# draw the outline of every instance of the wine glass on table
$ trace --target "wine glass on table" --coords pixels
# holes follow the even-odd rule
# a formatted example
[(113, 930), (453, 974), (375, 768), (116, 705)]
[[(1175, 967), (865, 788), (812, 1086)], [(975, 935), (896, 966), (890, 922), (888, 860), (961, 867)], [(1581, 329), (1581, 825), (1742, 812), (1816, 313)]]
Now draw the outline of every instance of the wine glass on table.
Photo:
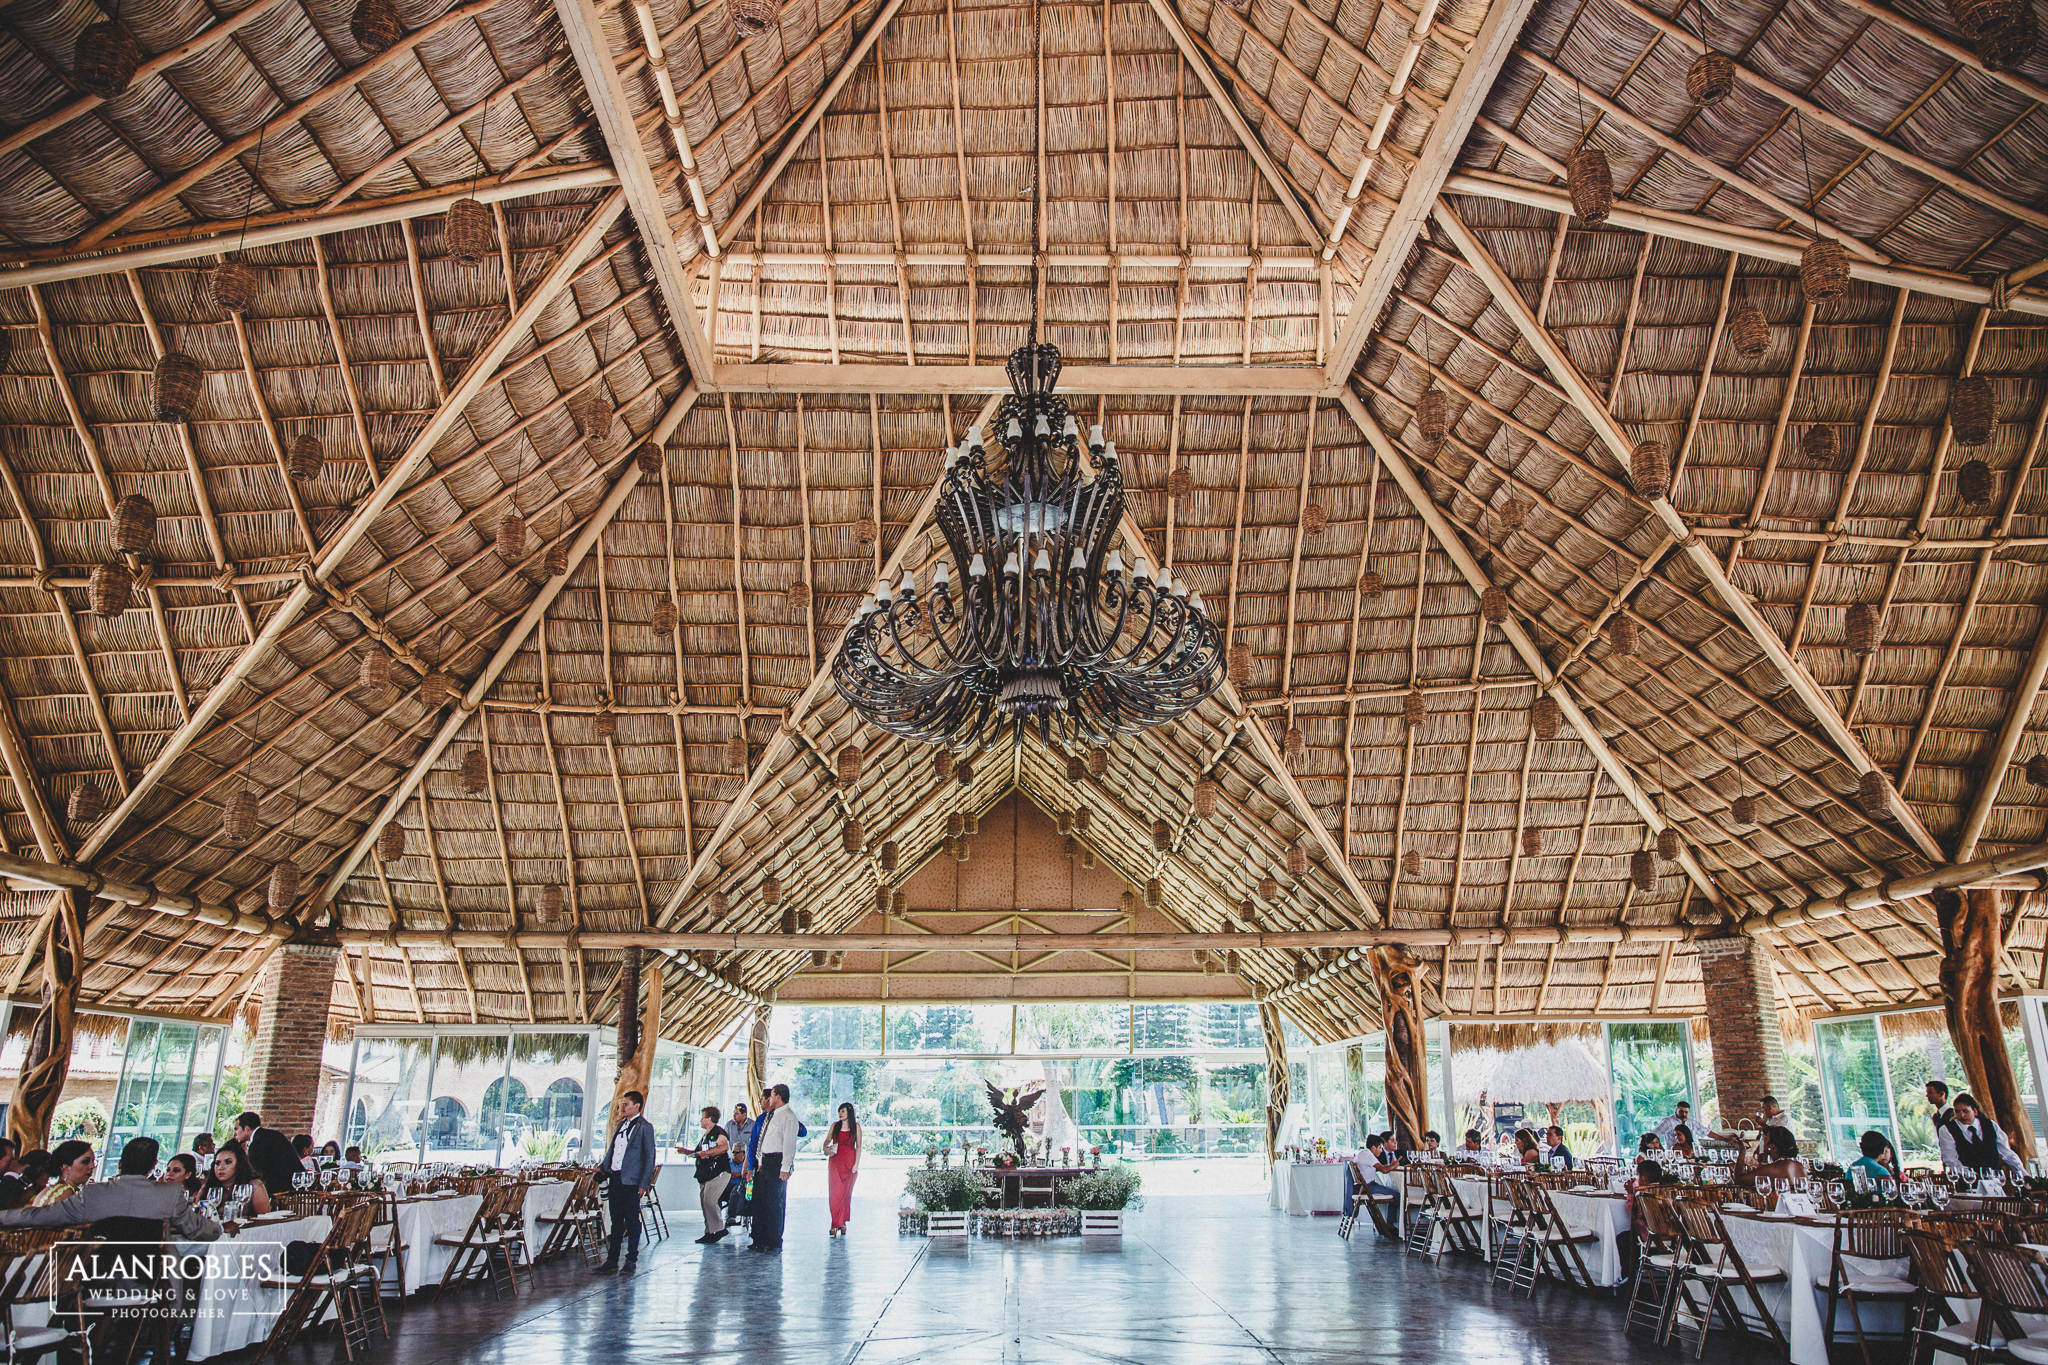
[(1826, 1188), (1831, 1205), (1838, 1210), (1845, 1206), (1847, 1190), (1843, 1180), (1835, 1179), (1828, 1182)]
[(1930, 1201), (1936, 1211), (1946, 1211), (1952, 1196), (1951, 1190), (1946, 1183), (1939, 1181), (1930, 1182), (1928, 1193)]

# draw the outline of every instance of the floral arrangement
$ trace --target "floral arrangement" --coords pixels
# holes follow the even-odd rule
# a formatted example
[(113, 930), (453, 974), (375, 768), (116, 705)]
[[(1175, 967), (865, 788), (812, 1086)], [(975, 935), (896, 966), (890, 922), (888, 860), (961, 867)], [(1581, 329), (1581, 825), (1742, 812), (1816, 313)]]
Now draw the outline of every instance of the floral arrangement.
[(1013, 1152), (1003, 1151), (998, 1153), (990, 1164), (1001, 1170), (1014, 1170), (1020, 1165), (1017, 1157)]
[(1078, 1211), (1070, 1206), (1050, 1209), (1020, 1209), (984, 1210), (976, 1215), (976, 1230), (984, 1237), (1024, 1237), (1037, 1238), (1078, 1234), (1080, 1225)]
[(1140, 1171), (1132, 1164), (1119, 1162), (1068, 1180), (1060, 1184), (1060, 1195), (1064, 1203), (1075, 1209), (1090, 1211), (1113, 1211), (1143, 1207), (1139, 1193), (1142, 1177)]
[(964, 1212), (982, 1206), (993, 1187), (988, 1177), (970, 1166), (914, 1170), (906, 1178), (906, 1191), (922, 1212)]

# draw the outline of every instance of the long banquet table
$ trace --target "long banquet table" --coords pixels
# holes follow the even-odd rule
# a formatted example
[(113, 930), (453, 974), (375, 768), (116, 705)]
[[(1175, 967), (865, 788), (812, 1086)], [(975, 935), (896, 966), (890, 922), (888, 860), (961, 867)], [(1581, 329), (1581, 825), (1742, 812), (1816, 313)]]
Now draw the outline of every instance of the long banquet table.
[[(1722, 1209), (1729, 1240), (1754, 1274), (1773, 1266), (1785, 1273), (1786, 1280), (1759, 1285), (1759, 1293), (1786, 1335), (1791, 1365), (1829, 1365), (1827, 1337), (1823, 1321), (1826, 1311), (1826, 1286), (1833, 1258), (1834, 1220), (1830, 1217), (1775, 1218), (1731, 1207)], [(1901, 1301), (1874, 1299), (1859, 1302), (1865, 1332), (1876, 1335), (1897, 1334), (1903, 1330), (1904, 1306)], [(1910, 1261), (1846, 1259), (1852, 1273), (1876, 1276), (1905, 1276), (1909, 1271)]]
[[(1599, 1242), (1590, 1250), (1582, 1246), (1581, 1255), (1596, 1286), (1613, 1286), (1622, 1283), (1625, 1277), (1619, 1238), (1633, 1229), (1627, 1196), (1587, 1187), (1573, 1191), (1553, 1190), (1550, 1195), (1558, 1213), (1569, 1223), (1595, 1233)], [(1483, 1253), (1490, 1261), (1493, 1248), (1492, 1225), (1507, 1221), (1507, 1200), (1493, 1201), (1490, 1181), (1484, 1178), (1453, 1177), (1466, 1211), (1481, 1219)]]
[(1269, 1190), (1269, 1206), (1296, 1216), (1307, 1216), (1314, 1213), (1340, 1213), (1344, 1211), (1346, 1176), (1351, 1164), (1345, 1161), (1306, 1163), (1277, 1161), (1272, 1164), (1272, 1180)]
[[(442, 1193), (399, 1200), (397, 1216), (401, 1242), (405, 1244), (403, 1282), (398, 1281), (398, 1257), (386, 1262), (385, 1287), (407, 1295), (439, 1283), (458, 1249), (435, 1241), (442, 1234), (458, 1238), (466, 1232), (482, 1202), (482, 1196)], [(572, 1181), (545, 1181), (528, 1187), (524, 1208), (528, 1253), (533, 1254), (543, 1245), (552, 1226), (538, 1220), (559, 1214), (573, 1188)]]
[(287, 1245), (292, 1242), (319, 1243), (333, 1226), (327, 1215), (314, 1215), (296, 1219), (243, 1225), (235, 1238), (224, 1236), (212, 1242), (178, 1243), (181, 1255), (206, 1257), (206, 1271), (196, 1286), (191, 1341), (184, 1358), (197, 1361), (235, 1352), (265, 1339), (292, 1292), (284, 1287), (265, 1287), (262, 1278), (282, 1278)]

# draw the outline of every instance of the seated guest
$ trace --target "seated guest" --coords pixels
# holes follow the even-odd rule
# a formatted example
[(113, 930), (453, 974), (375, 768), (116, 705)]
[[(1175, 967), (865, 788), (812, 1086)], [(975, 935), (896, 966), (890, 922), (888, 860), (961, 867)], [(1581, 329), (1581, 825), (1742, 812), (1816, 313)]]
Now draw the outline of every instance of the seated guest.
[(1670, 1149), (1674, 1154), (1689, 1160), (1694, 1158), (1694, 1135), (1688, 1124), (1677, 1124), (1672, 1128)]
[(1440, 1134), (1432, 1130), (1424, 1133), (1420, 1152), (1430, 1154), (1440, 1154), (1442, 1138)]
[(29, 1206), (33, 1200), (49, 1183), (51, 1169), (52, 1153), (44, 1149), (34, 1149), (24, 1154), (21, 1159), (21, 1186), (11, 1195), (11, 1201), (0, 1207), (9, 1208), (20, 1208)]
[(199, 1157), (189, 1153), (179, 1153), (170, 1158), (161, 1179), (162, 1183), (181, 1185), (189, 1195), (195, 1195), (205, 1187), (205, 1181), (199, 1174)]
[(1532, 1166), (1542, 1159), (1540, 1146), (1533, 1131), (1526, 1128), (1516, 1130), (1513, 1137), (1517, 1161), (1524, 1166)]
[(12, 1139), (0, 1138), (0, 1209), (15, 1207), (22, 1188), (22, 1168), (19, 1145)]
[[(1656, 1183), (1662, 1180), (1662, 1163), (1656, 1160), (1654, 1154), (1661, 1154), (1665, 1147), (1655, 1132), (1643, 1133), (1639, 1143), (1639, 1157), (1637, 1165), (1637, 1179)], [(1646, 1167), (1653, 1173), (1646, 1176)]]
[(250, 1214), (263, 1214), (271, 1212), (271, 1202), (265, 1183), (250, 1167), (246, 1153), (239, 1141), (232, 1140), (219, 1148), (212, 1163), (201, 1198), (209, 1202), (231, 1200), (243, 1203)]
[(90, 1181), (94, 1166), (94, 1152), (90, 1145), (80, 1140), (72, 1139), (58, 1144), (50, 1156), (51, 1183), (31, 1200), (31, 1207), (39, 1208), (71, 1198)]
[(1797, 1142), (1790, 1130), (1777, 1124), (1762, 1129), (1763, 1161), (1754, 1161), (1752, 1150), (1746, 1147), (1739, 1150), (1734, 1182), (1754, 1188), (1759, 1178), (1785, 1179), (1804, 1179), (1808, 1172), (1798, 1157)]
[(313, 1152), (314, 1142), (310, 1134), (302, 1134), (292, 1139), (292, 1147), (294, 1155), (302, 1169), (311, 1174), (318, 1175), (318, 1164)]
[(1943, 1168), (1947, 1170), (2006, 1170), (2017, 1176), (2024, 1176), (2024, 1168), (1997, 1122), (1982, 1111), (1972, 1096), (1964, 1092), (1953, 1100), (1953, 1117), (1937, 1131)]
[(1859, 1140), (1860, 1156), (1848, 1169), (1852, 1174), (1859, 1172), (1870, 1182), (1899, 1178), (1896, 1167), (1886, 1162), (1891, 1145), (1883, 1133), (1876, 1130), (1865, 1131)]
[(121, 1152), (116, 1179), (86, 1186), (64, 1199), (29, 1209), (0, 1213), (0, 1227), (61, 1226), (89, 1222), (94, 1235), (110, 1241), (155, 1242), (160, 1238), (162, 1224), (168, 1222), (180, 1238), (189, 1241), (210, 1241), (219, 1237), (221, 1228), (205, 1211), (194, 1206), (183, 1189), (151, 1178), (161, 1149), (154, 1138), (131, 1138)]
[(1463, 1144), (1459, 1150), (1466, 1153), (1476, 1154), (1484, 1153), (1487, 1149), (1479, 1130), (1477, 1128), (1465, 1130)]
[(351, 1145), (344, 1150), (339, 1168), (343, 1173), (361, 1173), (367, 1169), (359, 1146)]
[(216, 1142), (213, 1133), (202, 1130), (194, 1135), (191, 1145), (192, 1153), (204, 1161), (210, 1159), (216, 1150)]
[(316, 1162), (321, 1167), (331, 1167), (337, 1165), (342, 1159), (342, 1150), (338, 1142), (334, 1140), (328, 1140), (320, 1149), (316, 1156)]
[(1566, 1170), (1575, 1169), (1574, 1156), (1566, 1145), (1563, 1131), (1561, 1127), (1553, 1125), (1545, 1131), (1546, 1142), (1543, 1159), (1554, 1165), (1561, 1164)]
[(1389, 1144), (1391, 1134), (1376, 1133), (1368, 1135), (1366, 1148), (1353, 1160), (1361, 1184), (1388, 1194), (1396, 1194), (1397, 1162)]

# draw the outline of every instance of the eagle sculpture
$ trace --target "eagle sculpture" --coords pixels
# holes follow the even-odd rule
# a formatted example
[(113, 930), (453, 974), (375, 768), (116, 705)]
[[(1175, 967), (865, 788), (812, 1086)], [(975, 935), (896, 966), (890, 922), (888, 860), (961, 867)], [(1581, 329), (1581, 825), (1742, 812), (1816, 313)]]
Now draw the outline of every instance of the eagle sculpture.
[[(991, 1082), (985, 1082), (993, 1114), (993, 1127), (1010, 1139), (1015, 1148), (1020, 1164), (1026, 1159), (1024, 1137), (1031, 1110), (1044, 1094), (1043, 1086), (1026, 1094), (1020, 1091), (1007, 1091)], [(1006, 1095), (1016, 1096), (1006, 1100)]]

